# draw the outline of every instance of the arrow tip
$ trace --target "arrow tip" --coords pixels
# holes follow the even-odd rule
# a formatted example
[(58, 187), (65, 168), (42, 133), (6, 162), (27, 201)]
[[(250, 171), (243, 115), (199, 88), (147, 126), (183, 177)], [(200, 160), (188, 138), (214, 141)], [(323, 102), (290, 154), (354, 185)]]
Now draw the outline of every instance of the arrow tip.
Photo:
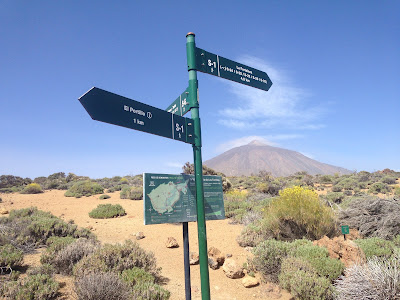
[(87, 94), (92, 90), (96, 88), (97, 87), (93, 87), (91, 88), (81, 96), (77, 99), (79, 100)]

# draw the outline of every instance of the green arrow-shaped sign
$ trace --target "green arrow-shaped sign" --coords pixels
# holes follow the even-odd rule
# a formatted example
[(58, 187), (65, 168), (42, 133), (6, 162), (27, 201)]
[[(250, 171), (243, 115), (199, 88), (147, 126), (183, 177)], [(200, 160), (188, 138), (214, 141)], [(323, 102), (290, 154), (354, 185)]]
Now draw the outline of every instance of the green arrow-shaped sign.
[(195, 51), (196, 59), (196, 67), (198, 71), (230, 80), (250, 86), (267, 91), (272, 86), (272, 82), (267, 73), (239, 63), (225, 58), (196, 47)]
[(172, 114), (163, 110), (98, 88), (94, 87), (78, 99), (91, 117), (95, 120), (157, 135), (181, 141), (187, 143), (194, 144), (193, 121), (192, 119)]
[(188, 97), (189, 92), (188, 91), (188, 87), (171, 105), (170, 104), (166, 110), (167, 111), (171, 113), (176, 114), (182, 116), (186, 114), (190, 109), (190, 107)]

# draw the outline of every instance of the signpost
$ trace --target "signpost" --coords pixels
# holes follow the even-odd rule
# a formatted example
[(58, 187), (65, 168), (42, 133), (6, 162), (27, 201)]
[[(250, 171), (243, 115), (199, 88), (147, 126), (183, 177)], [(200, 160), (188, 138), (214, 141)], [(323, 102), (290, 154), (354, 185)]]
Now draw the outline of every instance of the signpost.
[[(144, 173), (143, 176), (143, 195), (145, 216), (144, 221), (145, 225), (152, 224), (190, 222), (197, 221), (195, 175), (179, 174), (181, 175)], [(217, 176), (205, 175), (203, 177), (205, 208), (205, 214), (206, 220), (216, 220), (225, 218), (222, 184), (222, 176)]]
[[(192, 196), (187, 201), (187, 206), (181, 206), (181, 211), (190, 207), (189, 214), (185, 216), (190, 220), (195, 220), (193, 204), (194, 198), (197, 217), (201, 286), (202, 300), (210, 300), (210, 292), (207, 247), (206, 226), (205, 222), (207, 213), (207, 219), (221, 217), (215, 209), (223, 208), (223, 203), (217, 204), (221, 199), (216, 197), (217, 201), (210, 205), (210, 198), (208, 193), (207, 176), (203, 179), (201, 149), (202, 145), (201, 138), (201, 129), (199, 111), (197, 71), (227, 79), (263, 90), (268, 91), (272, 84), (268, 75), (264, 72), (211, 53), (196, 47), (195, 42), (195, 34), (190, 32), (186, 36), (186, 46), (189, 81), (188, 88), (165, 111), (94, 87), (78, 99), (91, 117), (96, 120), (169, 138), (191, 144), (193, 149), (195, 188), (190, 183), (188, 190)], [(188, 262), (189, 245), (188, 240), (188, 223), (183, 221), (183, 234), (185, 254), (185, 286), (186, 300), (191, 299), (190, 286), (190, 270)], [(173, 217), (177, 207), (170, 205), (163, 206), (160, 202), (151, 207), (163, 215), (169, 213)], [(191, 118), (182, 117), (190, 110)], [(153, 215), (148, 222), (155, 222), (155, 215)]]
[(168, 111), (168, 112), (182, 116), (186, 114), (190, 109), (190, 106), (188, 100), (188, 95), (189, 93), (187, 88), (170, 106), (165, 110)]
[(196, 60), (196, 66), (198, 71), (230, 80), (263, 90), (268, 91), (272, 84), (272, 82), (267, 74), (267, 73), (242, 64), (225, 58), (215, 54), (211, 53), (199, 48), (195, 48)]
[(80, 97), (79, 100), (91, 117), (95, 120), (149, 133), (181, 141), (187, 143), (194, 143), (193, 124), (193, 120), (169, 113), (161, 109), (142, 103), (136, 101), (95, 87), (94, 87)]

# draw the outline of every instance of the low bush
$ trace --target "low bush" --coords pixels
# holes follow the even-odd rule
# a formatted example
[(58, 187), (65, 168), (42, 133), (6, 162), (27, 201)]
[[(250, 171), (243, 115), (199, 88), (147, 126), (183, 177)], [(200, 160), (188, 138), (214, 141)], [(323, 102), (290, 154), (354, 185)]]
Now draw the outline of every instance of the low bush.
[(152, 252), (147, 252), (140, 247), (138, 243), (128, 240), (121, 244), (110, 245), (112, 244), (106, 244), (91, 255), (85, 257), (76, 264), (73, 270), (73, 274), (78, 277), (91, 273), (102, 272), (115, 272), (120, 273), (127, 269), (131, 269), (135, 267), (141, 268), (153, 275), (156, 279), (159, 275), (161, 268), (156, 267), (156, 259)]
[(400, 198), (400, 187), (396, 187), (394, 193), (395, 196), (399, 196)]
[(102, 200), (111, 198), (112, 197), (106, 194), (102, 194), (104, 195), (100, 195), (99, 199)]
[(273, 237), (273, 233), (269, 230), (270, 226), (267, 224), (268, 220), (260, 219), (248, 225), (243, 228), (240, 235), (236, 239), (238, 243), (241, 247), (253, 247), (257, 246), (260, 242)]
[(98, 184), (98, 183), (90, 181), (91, 180), (87, 180), (83, 181), (80, 181), (75, 183), (66, 191), (64, 195), (67, 197), (74, 197), (79, 198), (83, 196), (89, 196), (98, 194), (102, 194), (104, 191), (103, 187)]
[(24, 251), (29, 251), (41, 245), (45, 244), (48, 239), (54, 236), (59, 236), (63, 237), (70, 236), (76, 238), (81, 237), (92, 238), (93, 234), (87, 229), (79, 229), (75, 224), (66, 223), (62, 220), (54, 216), (48, 212), (41, 211), (34, 207), (17, 210), (12, 210), (7, 218), (0, 218), (0, 225), (5, 229), (0, 231), (0, 245), (10, 244)]
[(279, 281), (281, 286), (286, 289), (297, 299), (307, 300), (312, 299), (319, 299), (324, 300), (332, 298), (332, 286), (330, 281), (325, 277), (319, 277), (309, 262), (296, 258), (290, 257), (283, 260), (279, 277)]
[(121, 279), (125, 282), (130, 286), (132, 287), (137, 284), (148, 283), (155, 283), (155, 277), (151, 274), (147, 272), (143, 269), (137, 267), (133, 267), (135, 268), (124, 270), (121, 274)]
[(325, 197), (328, 201), (333, 202), (339, 204), (342, 202), (345, 197), (345, 196), (343, 192), (328, 192)]
[(382, 260), (377, 257), (373, 257), (368, 259), (366, 264), (356, 264), (345, 270), (345, 275), (336, 280), (334, 284), (336, 291), (336, 299), (339, 300), (377, 299), (400, 299), (400, 261), (399, 257), (393, 257), (389, 259)]
[(24, 188), (20, 193), (23, 194), (33, 194), (42, 193), (43, 191), (41, 186), (37, 183), (32, 183), (30, 184), (29, 184), (25, 187)]
[(42, 263), (47, 263), (52, 265), (57, 273), (60, 273), (66, 275), (71, 275), (74, 265), (80, 261), (84, 257), (89, 255), (95, 251), (99, 248), (99, 244), (97, 241), (82, 238), (75, 240), (71, 243), (66, 243), (61, 247), (57, 247), (56, 251), (51, 247), (48, 248), (46, 252), (42, 255), (41, 260)]
[(45, 274), (51, 276), (56, 272), (55, 268), (51, 265), (46, 263), (45, 264), (41, 264), (41, 265), (37, 267), (29, 268), (27, 272), (28, 275), (32, 275)]
[(137, 284), (133, 288), (132, 294), (133, 298), (133, 299), (144, 300), (165, 300), (169, 299), (170, 295), (170, 292), (164, 289), (160, 286), (156, 284), (149, 282), (145, 282)]
[(97, 219), (112, 218), (126, 215), (126, 213), (122, 206), (118, 204), (113, 205), (111, 204), (100, 204), (94, 209), (90, 212), (89, 213), (89, 217)]
[(386, 184), (395, 184), (397, 179), (395, 176), (392, 176), (388, 175), (384, 177), (381, 179), (381, 183), (382, 182)]
[(117, 275), (113, 273), (107, 272), (109, 273), (93, 273), (85, 275), (79, 278), (75, 282), (75, 291), (77, 295), (79, 300), (114, 300), (129, 299), (129, 289)]
[(376, 182), (372, 184), (368, 190), (369, 193), (377, 194), (380, 193), (385, 194), (391, 191), (391, 189), (389, 185), (385, 183), (381, 182)]
[(318, 275), (327, 278), (331, 281), (339, 277), (342, 273), (344, 269), (344, 264), (339, 260), (330, 258), (328, 250), (326, 248), (313, 245), (310, 241), (309, 243), (304, 244), (296, 247), (292, 244), (289, 252), (289, 256), (296, 257), (308, 262), (313, 268)]
[(34, 275), (30, 275), (23, 279), (18, 279), (18, 281), (7, 282), (3, 288), (3, 293), (6, 299), (31, 300), (48, 300), (53, 299), (57, 296), (57, 292), (59, 288), (59, 284), (50, 276), (46, 274), (38, 274)]
[(386, 240), (377, 237), (373, 237), (371, 238), (359, 239), (355, 240), (355, 242), (362, 250), (367, 258), (370, 258), (374, 256), (383, 258), (387, 258), (391, 257), (394, 252), (395, 245), (392, 241)]
[(291, 188), (287, 188), (280, 192), (278, 198), (271, 200), (270, 204), (265, 211), (264, 219), (269, 219), (269, 229), (277, 239), (288, 240), (292, 240), (305, 237), (312, 240), (321, 238), (323, 235), (332, 236), (336, 233), (335, 224), (335, 218), (334, 213), (331, 208), (327, 207), (319, 198), (317, 193), (304, 187), (295, 186)]
[(254, 255), (253, 259), (250, 259), (249, 262), (250, 269), (260, 272), (266, 282), (267, 281), (278, 282), (278, 276), (281, 270), (282, 260), (287, 257), (287, 254), (290, 247), (289, 243), (271, 239), (263, 242), (253, 249), (253, 253)]
[(14, 247), (14, 246), (10, 244), (7, 244), (3, 246), (0, 246), (0, 267), (6, 267), (13, 268), (16, 266), (21, 266), (23, 259), (23, 251), (20, 250)]
[(120, 198), (122, 199), (139, 200), (143, 199), (143, 189), (138, 187), (132, 187), (126, 186), (128, 187), (123, 187), (120, 193)]

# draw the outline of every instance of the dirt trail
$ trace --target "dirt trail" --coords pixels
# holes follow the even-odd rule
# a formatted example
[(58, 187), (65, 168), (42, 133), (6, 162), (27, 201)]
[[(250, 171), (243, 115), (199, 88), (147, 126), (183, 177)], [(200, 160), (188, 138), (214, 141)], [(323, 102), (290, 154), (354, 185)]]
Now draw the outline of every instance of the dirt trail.
[[(66, 221), (72, 219), (78, 226), (89, 228), (96, 234), (102, 243), (120, 243), (127, 239), (135, 240), (134, 233), (142, 231), (146, 237), (137, 242), (145, 249), (154, 252), (157, 259), (158, 266), (162, 267), (162, 275), (168, 279), (165, 288), (171, 292), (171, 300), (185, 299), (184, 288), (182, 224), (143, 225), (143, 201), (136, 201), (119, 199), (119, 192), (109, 193), (111, 199), (99, 200), (98, 196), (84, 197), (79, 199), (64, 197), (64, 191), (53, 190), (40, 194), (33, 195), (11, 194), (2, 195), (3, 203), (0, 203), (0, 207), (8, 210), (24, 208), (31, 206), (35, 206), (42, 210), (48, 211)], [(211, 299), (222, 300), (261, 299), (278, 299), (268, 292), (265, 283), (249, 289), (243, 286), (240, 279), (230, 279), (226, 277), (221, 268), (217, 270), (210, 269), (210, 279)], [(251, 254), (237, 244), (236, 239), (241, 230), (241, 226), (229, 224), (229, 220), (207, 221), (207, 233), (208, 247), (214, 246), (224, 254), (230, 254), (241, 266)], [(89, 218), (88, 213), (100, 203), (121, 204), (128, 214), (121, 218), (98, 220)], [(201, 299), (199, 265), (193, 265), (191, 271), (192, 299)], [(189, 226), (190, 251), (198, 253), (197, 234), (197, 226), (193, 221)], [(64, 299), (72, 299), (73, 281), (69, 278), (60, 278), (64, 285), (61, 291), (64, 295)], [(171, 236), (179, 242), (180, 248), (169, 249), (165, 247), (166, 239)], [(26, 257), (25, 263), (38, 264), (38, 254)], [(282, 291), (280, 299), (285, 300), (292, 298), (289, 293)]]

